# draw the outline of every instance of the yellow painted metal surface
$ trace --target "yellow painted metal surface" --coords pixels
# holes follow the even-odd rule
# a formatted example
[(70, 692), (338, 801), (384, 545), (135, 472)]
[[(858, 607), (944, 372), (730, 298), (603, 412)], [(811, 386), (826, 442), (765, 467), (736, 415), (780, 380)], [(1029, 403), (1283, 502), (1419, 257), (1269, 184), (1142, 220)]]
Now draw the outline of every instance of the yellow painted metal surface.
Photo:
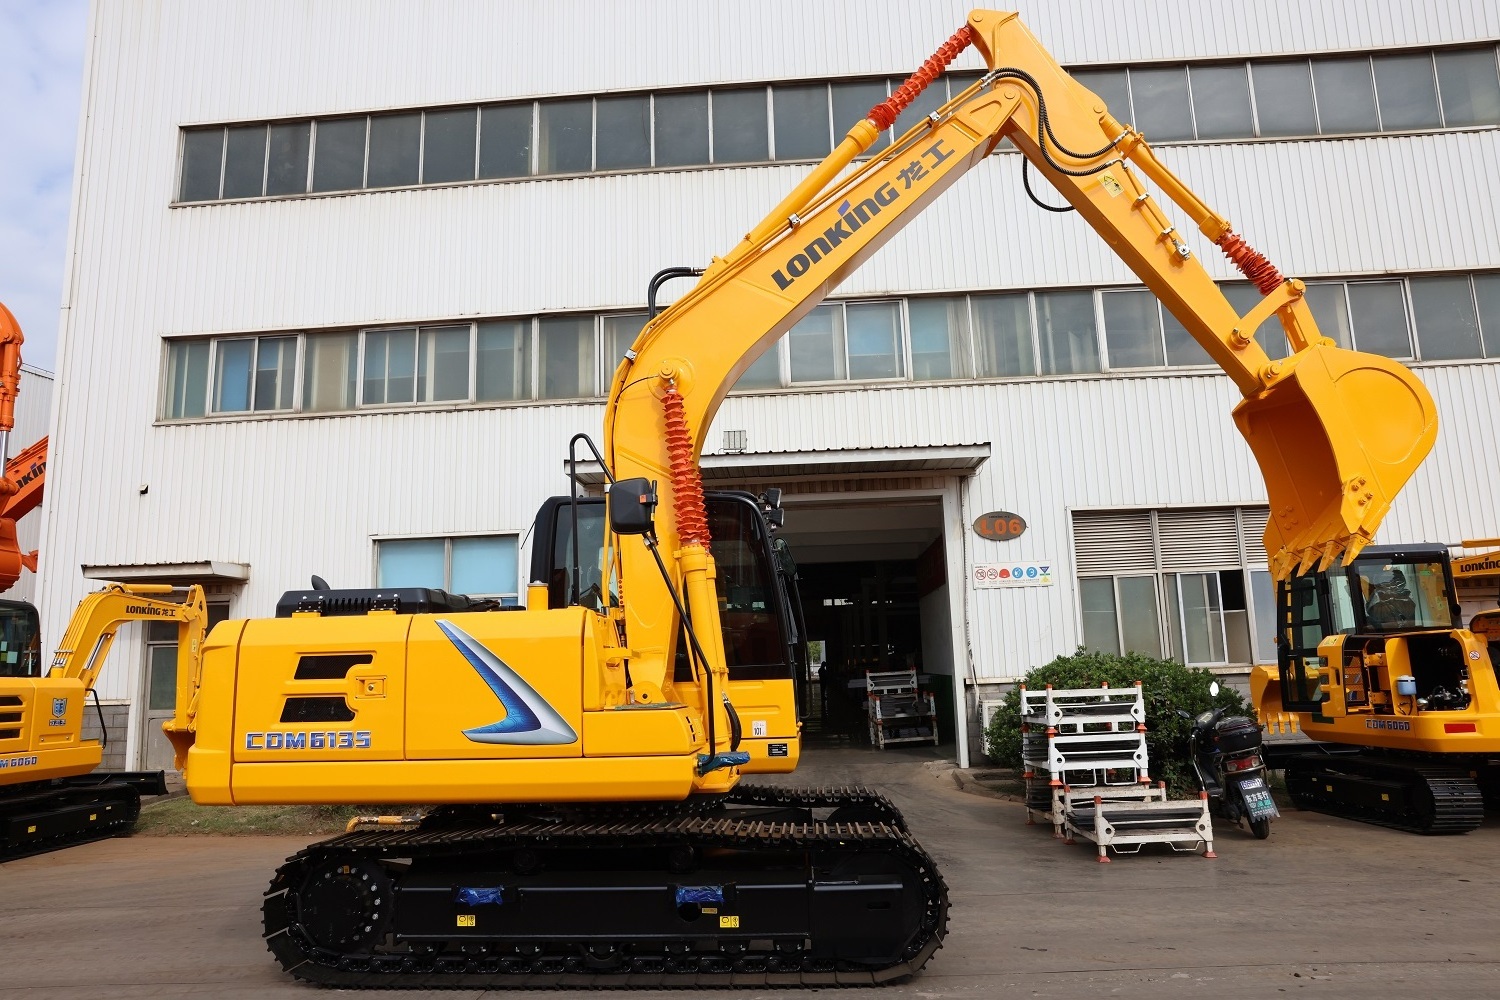
[(607, 674), (619, 668), (592, 635), (605, 616), (577, 607), (548, 611), (422, 615), (372, 614), (324, 618), (314, 615), (221, 624), (205, 642), (193, 745), (184, 760), (193, 799), (208, 804), (283, 803), (403, 803), (611, 800), (678, 797), (733, 785), (733, 770), (697, 777), (698, 756), (703, 750), (704, 720), (686, 705), (584, 709), (584, 673)]
[(231, 799), (226, 803), (214, 797), (200, 798), (200, 790), (190, 784), (194, 800), (205, 804), (362, 804), (377, 800), (387, 804), (480, 803), (582, 801), (682, 800), (698, 789), (693, 777), (695, 757), (636, 757), (505, 760), (299, 762), (240, 764), (235, 766)]
[(1275, 667), (1257, 666), (1251, 674), (1251, 698), (1260, 721), (1273, 733), (1301, 732), (1314, 741), (1444, 754), (1500, 753), (1500, 686), (1486, 637), (1462, 628), (1449, 632), (1467, 666), (1468, 708), (1435, 710), (1423, 707), (1416, 698), (1397, 695), (1395, 679), (1412, 673), (1409, 637), (1386, 637), (1384, 651), (1352, 662), (1345, 652), (1346, 636), (1329, 636), (1317, 650), (1325, 665), (1315, 674), (1321, 703), (1318, 712), (1287, 712), (1280, 697), (1279, 672)]
[(1453, 576), (1457, 579), (1466, 578), (1477, 578), (1500, 575), (1500, 549), (1483, 552), (1454, 558), (1451, 563)]

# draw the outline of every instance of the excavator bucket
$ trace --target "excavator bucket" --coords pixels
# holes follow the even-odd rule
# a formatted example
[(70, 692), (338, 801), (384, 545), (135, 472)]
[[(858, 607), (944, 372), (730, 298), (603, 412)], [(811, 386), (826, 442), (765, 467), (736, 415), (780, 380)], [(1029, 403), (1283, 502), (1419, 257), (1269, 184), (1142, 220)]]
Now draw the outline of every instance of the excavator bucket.
[(1347, 563), (1370, 541), (1393, 500), (1434, 445), (1437, 429), (1436, 407), (1426, 387), (1406, 368), (1384, 357), (1347, 350), (1321, 340), (1280, 362), (1280, 378), (1267, 388), (1243, 400), (1234, 411), (1235, 420), (1259, 462), (1269, 494), (1271, 513), (1264, 538), (1272, 574), (1279, 580), (1314, 566), (1326, 568), (1342, 557)]

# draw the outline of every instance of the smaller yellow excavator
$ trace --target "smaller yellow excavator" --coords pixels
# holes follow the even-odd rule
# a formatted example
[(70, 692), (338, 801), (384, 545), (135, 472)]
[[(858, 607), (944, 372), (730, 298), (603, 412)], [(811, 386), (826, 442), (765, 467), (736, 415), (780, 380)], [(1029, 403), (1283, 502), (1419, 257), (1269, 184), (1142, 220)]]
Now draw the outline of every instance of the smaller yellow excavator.
[(1299, 574), (1278, 585), (1278, 666), (1256, 668), (1250, 683), (1260, 717), (1272, 730), (1300, 729), (1315, 743), (1268, 744), (1271, 767), (1284, 769), (1287, 788), (1297, 806), (1426, 834), (1467, 832), (1482, 823), (1485, 804), (1500, 805), (1500, 690), (1494, 664), (1500, 641), (1500, 608), (1478, 613), (1464, 628), (1447, 546), (1426, 544), (1368, 546), (1347, 565)]
[(120, 625), (133, 621), (176, 622), (178, 627), (178, 671), (190, 672), (197, 661), (207, 621), (203, 591), (194, 585), (181, 603), (171, 598), (172, 587), (159, 584), (111, 584), (81, 601), (48, 670), (42, 670), (38, 616), (33, 606), (8, 601), (0, 610), (0, 860), (128, 830), (138, 817), (141, 794), (163, 794), (166, 790), (163, 772), (100, 772), (104, 743), (83, 737), (86, 703)]

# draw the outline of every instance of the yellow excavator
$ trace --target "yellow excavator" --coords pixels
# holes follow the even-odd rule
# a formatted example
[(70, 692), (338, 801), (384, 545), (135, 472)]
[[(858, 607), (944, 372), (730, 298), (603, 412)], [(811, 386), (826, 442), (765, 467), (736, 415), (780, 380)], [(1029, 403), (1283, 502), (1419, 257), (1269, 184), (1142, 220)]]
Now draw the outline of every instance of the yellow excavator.
[[(290, 591), (272, 619), (228, 621), (213, 628), (196, 667), (180, 672), (176, 716), (165, 726), (197, 803), (390, 803), (427, 807), (417, 828), (360, 830), (306, 847), (276, 871), (263, 904), (264, 935), (275, 958), (296, 978), (337, 987), (639, 986), (876, 984), (908, 978), (927, 962), (946, 934), (949, 898), (941, 875), (893, 805), (873, 791), (742, 785), (743, 775), (794, 769), (800, 753), (792, 661), (773, 647), (793, 634), (770, 528), (780, 517), (775, 497), (705, 496), (698, 467), (704, 436), (722, 399), (746, 368), (933, 199), (1009, 139), (1151, 289), (1242, 391), (1233, 417), (1261, 466), (1271, 498), (1267, 551), (1280, 574), (1358, 554), (1433, 441), (1437, 424), (1430, 395), (1394, 361), (1340, 349), (1318, 332), (1298, 281), (1285, 279), (1160, 162), (1143, 137), (1059, 67), (1013, 13), (977, 10), (928, 62), (864, 120), (736, 246), (707, 265), (693, 289), (648, 322), (620, 363), (609, 394), (598, 461), (608, 480), (605, 506), (555, 502), (536, 537), (552, 539), (523, 609), (507, 609), (435, 590)], [(989, 66), (983, 77), (877, 154), (871, 148), (904, 107), (970, 44)], [(1227, 301), (1148, 188), (1153, 185), (1258, 286), (1265, 298), (1243, 317)], [(1274, 315), (1294, 350), (1273, 361), (1251, 334)]]
[(141, 795), (166, 793), (164, 772), (100, 772), (104, 743), (82, 735), (87, 703), (120, 625), (133, 621), (174, 622), (178, 625), (178, 669), (190, 669), (197, 661), (207, 619), (202, 588), (190, 588), (181, 602), (172, 599), (170, 585), (108, 585), (81, 601), (48, 668), (43, 670), (37, 613), (30, 605), (0, 609), (0, 859), (127, 831), (138, 818)]
[[(1300, 730), (1313, 742), (1268, 743), (1268, 765), (1283, 770), (1288, 792), (1298, 806), (1424, 834), (1463, 833), (1480, 826), (1486, 806), (1500, 806), (1500, 690), (1493, 656), (1500, 652), (1500, 608), (1478, 612), (1465, 627), (1454, 585), (1455, 569), (1447, 545), (1419, 544), (1369, 546), (1347, 565), (1304, 572), (1278, 584), (1277, 623), (1278, 665), (1254, 668), (1251, 693), (1261, 720), (1273, 730)], [(1466, 560), (1473, 571), (1489, 559), (1488, 555)]]

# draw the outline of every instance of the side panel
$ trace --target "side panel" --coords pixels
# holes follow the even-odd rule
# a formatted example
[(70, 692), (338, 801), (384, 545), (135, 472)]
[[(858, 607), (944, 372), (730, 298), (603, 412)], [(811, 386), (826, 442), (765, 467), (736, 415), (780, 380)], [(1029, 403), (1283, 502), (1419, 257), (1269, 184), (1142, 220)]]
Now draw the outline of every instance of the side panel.
[(403, 703), (407, 670), (406, 636), (413, 617), (379, 613), (352, 617), (297, 616), (246, 621), (242, 634), (235, 685), (232, 756), (235, 762), (271, 761), (400, 760), (405, 752)]
[(80, 738), (85, 697), (81, 683), (75, 679), (0, 678), (0, 787), (41, 780), (85, 774), (98, 767), (102, 752), (99, 742)]
[(412, 617), (405, 713), (408, 759), (489, 759), (582, 757), (583, 649), (592, 649), (591, 613), (578, 607), (557, 610)]

